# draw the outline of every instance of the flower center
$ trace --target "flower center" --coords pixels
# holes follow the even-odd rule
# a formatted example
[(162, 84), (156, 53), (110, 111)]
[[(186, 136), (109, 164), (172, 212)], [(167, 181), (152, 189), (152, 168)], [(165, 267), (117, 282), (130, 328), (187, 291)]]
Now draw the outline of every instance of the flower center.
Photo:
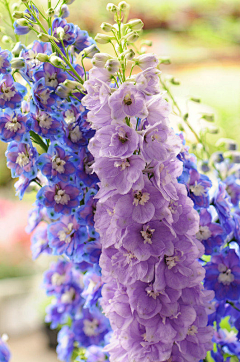
[(76, 120), (75, 115), (74, 117), (74, 112), (72, 111), (67, 110), (65, 113), (65, 115), (64, 119), (67, 124), (70, 124), (75, 122)]
[(85, 319), (83, 322), (83, 329), (84, 333), (88, 336), (97, 336), (99, 333), (98, 334), (97, 329), (99, 325), (99, 324), (98, 320), (94, 318), (92, 321)]
[(146, 205), (145, 204), (150, 198), (150, 194), (146, 192), (144, 192), (138, 191), (138, 192), (134, 194), (134, 196), (133, 205), (138, 206), (138, 204), (142, 205)]
[(203, 186), (202, 185), (197, 183), (197, 181), (195, 181), (195, 184), (190, 186), (189, 188), (192, 193), (196, 196), (206, 196), (206, 192)]
[(45, 105), (46, 105), (49, 98), (50, 97), (50, 93), (49, 89), (45, 88), (47, 89), (42, 90), (39, 95), (41, 102)]
[(156, 297), (159, 296), (160, 293), (159, 292), (155, 292), (153, 288), (152, 284), (150, 284), (149, 287), (148, 287), (144, 290), (147, 292), (148, 296), (153, 298), (154, 299), (158, 298)]
[(20, 128), (21, 130), (21, 125), (18, 121), (17, 116), (13, 116), (10, 121), (9, 121), (5, 124), (5, 128), (10, 131), (13, 132), (17, 132)]
[(15, 88), (11, 89), (13, 87), (7, 87), (5, 83), (2, 84), (1, 93), (1, 98), (2, 98), (6, 101), (10, 101), (12, 97), (16, 94)]
[(193, 326), (190, 326), (188, 330), (187, 335), (192, 335), (192, 336), (196, 334), (197, 334), (198, 330), (198, 329), (195, 325), (191, 325)]
[(127, 262), (129, 265), (131, 263), (132, 259), (137, 259), (135, 255), (133, 253), (129, 252), (125, 254), (122, 255), (126, 256)]
[(149, 225), (145, 226), (143, 226), (143, 230), (141, 231), (140, 231), (142, 236), (144, 239), (144, 244), (149, 243), (147, 244), (152, 244), (152, 240), (151, 239), (155, 230), (156, 229), (150, 229)]
[(57, 77), (57, 73), (55, 72), (52, 74), (48, 74), (50, 73), (46, 72), (45, 77), (45, 82), (46, 86), (50, 86), (51, 87), (56, 88), (58, 84)]
[(58, 204), (67, 205), (69, 200), (70, 200), (70, 199), (69, 195), (65, 193), (65, 190), (60, 190), (62, 189), (58, 190), (54, 197), (55, 202)]
[(50, 129), (52, 124), (52, 120), (50, 116), (44, 113), (42, 113), (42, 114), (38, 116), (37, 121), (39, 122), (39, 126), (42, 128)]
[(123, 144), (127, 142), (128, 141), (128, 137), (124, 129), (120, 128), (118, 134), (119, 141)]
[(19, 151), (18, 156), (16, 160), (16, 163), (21, 167), (22, 167), (26, 166), (29, 162), (29, 157), (26, 153), (22, 152), (20, 152)]
[(121, 171), (125, 170), (126, 168), (130, 166), (130, 164), (126, 158), (125, 160), (115, 161), (114, 163), (114, 167), (121, 167)]
[(129, 93), (127, 93), (124, 98), (124, 104), (128, 106), (132, 104), (131, 94)]
[(168, 269), (172, 269), (173, 267), (177, 265), (177, 263), (180, 259), (179, 260), (179, 256), (175, 255), (177, 256), (165, 256), (165, 262), (168, 268)]
[(65, 274), (62, 275), (56, 272), (54, 273), (53, 274), (51, 278), (51, 283), (56, 286), (59, 286), (63, 284), (65, 280)]
[(73, 223), (69, 223), (66, 227), (59, 231), (58, 234), (57, 234), (60, 241), (63, 241), (68, 244), (71, 242), (73, 234), (74, 234), (73, 225)]
[(218, 277), (218, 282), (221, 283), (225, 285), (230, 285), (234, 280), (235, 279), (233, 274), (231, 273), (231, 269), (226, 267), (225, 265), (221, 264), (219, 264), (218, 269), (220, 272), (220, 273)]
[(201, 241), (202, 240), (207, 240), (212, 234), (208, 226), (199, 226), (199, 230), (197, 234), (196, 235), (197, 239)]
[(74, 288), (70, 288), (70, 290), (65, 292), (66, 293), (62, 294), (61, 298), (61, 302), (64, 303), (72, 303), (72, 302), (75, 298), (76, 295), (75, 290)]
[(69, 135), (72, 142), (75, 143), (79, 141), (81, 138), (82, 140), (82, 133), (79, 128), (79, 126), (76, 126), (74, 129), (69, 131)]
[(55, 170), (59, 173), (64, 173), (65, 169), (64, 166), (66, 163), (67, 162), (61, 159), (59, 158), (61, 157), (54, 156), (52, 159), (52, 168)]

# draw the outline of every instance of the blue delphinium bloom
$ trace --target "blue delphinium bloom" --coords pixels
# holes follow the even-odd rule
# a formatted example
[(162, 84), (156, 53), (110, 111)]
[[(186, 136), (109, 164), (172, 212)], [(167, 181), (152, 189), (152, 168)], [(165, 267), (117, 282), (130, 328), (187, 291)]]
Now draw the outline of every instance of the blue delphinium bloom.
[[(13, 25), (14, 27), (14, 32), (19, 35), (23, 35), (29, 33), (30, 29), (31, 31), (32, 26), (29, 22), (29, 25), (27, 26), (23, 26), (19, 25), (17, 21), (15, 21)], [(29, 20), (36, 23), (36, 18), (39, 19), (39, 12), (37, 8), (33, 5), (29, 5), (30, 8), (34, 14), (34, 17), (28, 9), (25, 10), (24, 13), (29, 15)]]
[(8, 107), (12, 109), (18, 108), (21, 106), (21, 102), (26, 94), (27, 93), (27, 89), (22, 85), (18, 83), (14, 82), (13, 76), (9, 74), (5, 74), (7, 75), (0, 76), (0, 108), (6, 108)]
[(59, 18), (55, 18), (52, 23), (52, 29), (49, 29), (49, 34), (54, 36), (57, 39), (59, 39), (59, 46), (62, 47), (61, 42), (61, 34), (64, 47), (66, 47), (74, 43), (76, 39), (77, 34), (76, 33), (76, 27), (73, 23), (69, 23), (64, 19)]
[(0, 139), (5, 142), (16, 141), (20, 143), (23, 139), (25, 143), (29, 141), (29, 134), (26, 132), (27, 130), (26, 124), (28, 117), (27, 115), (23, 114), (18, 110), (15, 110), (7, 109), (3, 112), (0, 111)]
[(34, 232), (31, 238), (31, 247), (32, 255), (33, 259), (34, 259), (38, 258), (40, 254), (45, 253), (51, 254), (52, 252), (51, 248), (49, 246), (47, 235), (47, 230), (46, 226), (40, 226), (42, 227), (38, 227)]
[(66, 362), (71, 362), (72, 360), (72, 355), (74, 348), (75, 335), (71, 329), (71, 328), (67, 326), (63, 326), (57, 336), (58, 345), (56, 349), (58, 356), (59, 359)]
[(8, 73), (11, 69), (11, 65), (10, 62), (12, 58), (12, 54), (7, 50), (2, 50), (0, 46), (0, 74), (4, 74)]
[(32, 146), (31, 142), (27, 143), (18, 143), (14, 141), (9, 144), (6, 152), (7, 162), (7, 167), (11, 169), (11, 173), (13, 178), (22, 175), (26, 176), (28, 178), (32, 179), (36, 177), (37, 173), (36, 161), (38, 156), (38, 153), (35, 147)]
[(43, 175), (47, 177), (50, 181), (54, 182), (61, 181), (65, 182), (69, 181), (71, 175), (73, 175), (76, 171), (76, 165), (79, 161), (78, 156), (73, 153), (66, 148), (62, 147), (56, 143), (52, 143), (49, 148), (47, 153), (43, 153), (38, 159), (37, 164)]
[(76, 53), (80, 53), (83, 49), (95, 43), (95, 42), (89, 35), (87, 31), (82, 30), (78, 27), (76, 27), (76, 37), (75, 41), (73, 45), (74, 45), (74, 49)]
[(32, 90), (33, 101), (40, 109), (50, 111), (54, 110), (54, 107), (58, 98), (54, 91), (50, 88), (46, 87), (44, 78), (40, 78), (37, 82), (34, 83)]
[(230, 234), (233, 230), (234, 226), (234, 222), (232, 218), (231, 211), (231, 206), (232, 206), (231, 202), (230, 197), (226, 191), (226, 186), (223, 182), (219, 182), (218, 187), (214, 194), (213, 198), (212, 203), (215, 207), (217, 211), (221, 225), (222, 225), (228, 234)]
[(56, 89), (60, 83), (64, 82), (67, 78), (67, 74), (61, 69), (56, 67), (49, 63), (44, 63), (41, 68), (34, 72), (34, 80), (37, 81), (42, 78), (44, 78), (45, 83), (46, 87), (53, 88), (51, 89)]
[(3, 338), (0, 338), (0, 362), (9, 362), (11, 357), (10, 351), (7, 345), (3, 340)]
[(208, 207), (209, 205), (209, 198), (208, 191), (211, 186), (212, 186), (212, 182), (210, 180), (206, 175), (200, 174), (199, 174), (197, 170), (193, 169), (192, 168), (189, 172), (190, 177), (187, 185), (189, 193), (188, 194), (190, 198), (194, 201), (194, 204), (196, 208), (203, 207)]

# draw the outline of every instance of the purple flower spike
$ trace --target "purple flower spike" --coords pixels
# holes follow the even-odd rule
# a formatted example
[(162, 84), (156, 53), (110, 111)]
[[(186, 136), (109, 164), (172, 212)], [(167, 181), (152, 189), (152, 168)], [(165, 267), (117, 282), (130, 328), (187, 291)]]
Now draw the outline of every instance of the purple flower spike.
[(12, 58), (12, 54), (7, 50), (1, 50), (1, 47), (0, 49), (0, 74), (5, 74), (9, 72), (11, 68), (11, 66), (10, 62)]
[(25, 87), (18, 83), (14, 82), (13, 78), (10, 74), (6, 74), (0, 78), (0, 108), (6, 108), (8, 107), (12, 109), (17, 108), (21, 106), (21, 102), (23, 98), (26, 94), (27, 93), (27, 89)]

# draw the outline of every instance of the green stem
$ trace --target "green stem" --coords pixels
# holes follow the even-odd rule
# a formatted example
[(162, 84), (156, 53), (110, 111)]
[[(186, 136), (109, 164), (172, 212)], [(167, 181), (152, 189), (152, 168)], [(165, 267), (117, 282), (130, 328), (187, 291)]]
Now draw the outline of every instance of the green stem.
[(84, 77), (86, 82), (87, 77), (86, 76), (86, 71), (83, 60), (84, 60), (84, 57), (81, 57), (81, 62), (84, 72)]
[[(12, 25), (13, 30), (14, 30), (14, 26), (13, 23), (14, 25), (14, 20), (12, 16), (8, 1), (9, 0), (5, 0), (5, 6), (9, 15), (10, 20)], [(14, 31), (15, 38), (17, 42), (19, 41), (19, 37)]]
[(234, 309), (240, 312), (240, 309), (236, 307), (234, 303), (230, 301), (226, 300), (226, 303), (230, 304)]
[(32, 131), (30, 131), (30, 135), (33, 141), (40, 146), (41, 146), (42, 149), (46, 152), (48, 151), (48, 147), (47, 145), (42, 139), (39, 135)]

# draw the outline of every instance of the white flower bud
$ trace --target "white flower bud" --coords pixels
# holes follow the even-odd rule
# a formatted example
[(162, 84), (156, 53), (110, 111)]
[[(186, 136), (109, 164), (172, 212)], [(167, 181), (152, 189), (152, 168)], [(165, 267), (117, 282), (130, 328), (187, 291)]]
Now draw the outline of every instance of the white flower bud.
[(102, 68), (104, 67), (106, 63), (111, 57), (109, 54), (103, 53), (98, 53), (96, 54), (95, 54), (92, 60), (92, 63), (95, 67)]
[(129, 33), (124, 37), (128, 42), (129, 42), (131, 43), (137, 41), (139, 37), (139, 34), (133, 31)]
[(118, 6), (121, 11), (125, 11), (129, 6), (130, 5), (125, 2), (126, 1), (121, 1), (118, 5)]
[(134, 60), (136, 65), (138, 65), (142, 70), (146, 69), (150, 67), (156, 67), (158, 65), (159, 61), (157, 57), (153, 54), (142, 54)]
[(39, 35), (37, 36), (40, 41), (45, 42), (49, 42), (51, 37), (47, 34), (43, 33), (39, 33), (41, 34), (37, 34)]
[(71, 81), (73, 80), (66, 79), (62, 84), (69, 89), (73, 90), (77, 88), (83, 90), (84, 90), (84, 89), (81, 83), (76, 81)]
[(72, 4), (75, 0), (64, 0), (64, 3), (68, 5)]
[(57, 67), (66, 66), (66, 64), (63, 59), (62, 59), (59, 57), (55, 55), (51, 55), (49, 58), (49, 62), (53, 65)]
[(86, 56), (84, 57), (93, 58), (94, 55), (100, 52), (100, 51), (96, 45), (97, 44), (93, 44), (88, 47), (84, 48), (83, 53)]
[(101, 27), (103, 31), (107, 32), (111, 32), (113, 28), (113, 26), (109, 23), (104, 22), (99, 26)]
[(21, 57), (17, 58), (13, 58), (10, 63), (11, 63), (12, 68), (17, 69), (21, 69), (25, 67), (25, 59)]
[(59, 39), (62, 40), (63, 40), (65, 35), (65, 31), (62, 27), (58, 27), (56, 30), (56, 34), (57, 34)]
[(135, 52), (131, 49), (129, 49), (120, 54), (122, 55), (128, 60), (132, 60), (134, 58), (135, 54)]
[(1, 40), (2, 40), (3, 43), (6, 44), (12, 43), (12, 41), (11, 37), (10, 37), (6, 35), (4, 35)]
[(29, 23), (26, 19), (22, 18), (21, 18), (17, 20), (16, 19), (16, 23), (20, 26), (28, 26), (29, 24)]
[(134, 19), (136, 20), (131, 20), (126, 24), (124, 25), (127, 26), (133, 31), (138, 31), (142, 29), (144, 25), (144, 24), (141, 19)]
[(11, 7), (12, 9), (12, 11), (18, 11), (20, 7), (20, 4), (18, 3), (13, 3)]
[(36, 57), (36, 59), (40, 61), (41, 62), (49, 62), (49, 56), (47, 54), (43, 53), (38, 53)]
[(25, 47), (21, 42), (17, 42), (11, 52), (12, 52), (12, 54), (16, 57), (18, 57), (22, 49), (26, 48)]
[(13, 16), (12, 14), (13, 18), (18, 19), (20, 19), (24, 17), (24, 13), (19, 11), (14, 11)]
[(55, 13), (54, 8), (50, 7), (52, 8), (49, 8), (46, 12), (49, 17), (52, 17), (54, 14)]
[(112, 3), (108, 3), (106, 9), (107, 11), (115, 13), (118, 11), (118, 7), (114, 4)]
[(95, 37), (95, 41), (101, 44), (106, 44), (110, 42), (110, 41), (114, 39), (114, 37), (113, 36), (109, 36), (104, 34), (98, 33)]
[(113, 74), (117, 72), (119, 70), (120, 66), (120, 62), (116, 59), (109, 59), (106, 63), (105, 67), (109, 72), (109, 73)]

